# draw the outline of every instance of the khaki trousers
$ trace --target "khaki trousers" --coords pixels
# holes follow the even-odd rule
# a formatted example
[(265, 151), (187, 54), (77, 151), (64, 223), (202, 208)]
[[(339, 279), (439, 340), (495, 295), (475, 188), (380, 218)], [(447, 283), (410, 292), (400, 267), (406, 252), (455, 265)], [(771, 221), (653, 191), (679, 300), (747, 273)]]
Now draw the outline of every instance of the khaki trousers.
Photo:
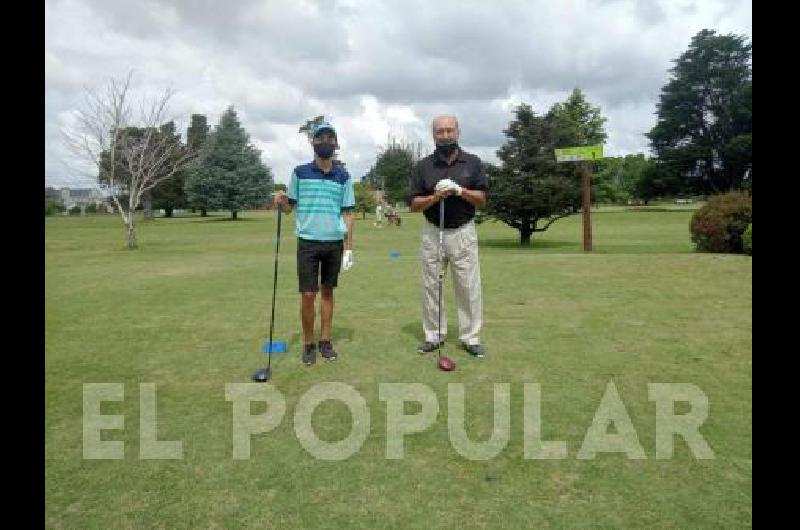
[[(471, 221), (456, 229), (444, 229), (443, 261), (445, 275), (449, 264), (452, 273), (459, 323), (459, 338), (463, 343), (471, 345), (480, 343), (479, 335), (482, 324), (482, 301), (477, 233), (474, 222)], [(421, 257), (423, 281), (423, 328), (426, 341), (435, 343), (439, 340), (445, 340), (447, 333), (447, 319), (443, 306), (441, 323), (442, 337), (437, 337), (438, 323), (439, 228), (425, 220), (422, 232), (421, 245)], [(444, 303), (445, 294), (443, 289), (442, 298)]]

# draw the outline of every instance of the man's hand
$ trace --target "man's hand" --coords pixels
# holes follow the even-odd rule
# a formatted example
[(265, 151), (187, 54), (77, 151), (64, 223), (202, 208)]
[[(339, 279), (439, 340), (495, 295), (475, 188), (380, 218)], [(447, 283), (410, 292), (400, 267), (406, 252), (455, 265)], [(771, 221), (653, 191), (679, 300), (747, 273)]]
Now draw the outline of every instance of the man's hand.
[(460, 197), (462, 192), (462, 187), (450, 179), (443, 179), (436, 183), (435, 191), (445, 191), (449, 192), (448, 195), (454, 194)]
[(345, 271), (349, 271), (352, 267), (354, 263), (353, 252), (352, 250), (344, 250), (342, 261), (342, 269)]
[(276, 191), (273, 200), (273, 205), (275, 208), (288, 204), (288, 197), (285, 191)]
[(447, 188), (439, 190), (435, 191), (434, 191), (433, 195), (432, 195), (435, 199), (434, 203), (453, 194), (453, 193), (454, 192)]

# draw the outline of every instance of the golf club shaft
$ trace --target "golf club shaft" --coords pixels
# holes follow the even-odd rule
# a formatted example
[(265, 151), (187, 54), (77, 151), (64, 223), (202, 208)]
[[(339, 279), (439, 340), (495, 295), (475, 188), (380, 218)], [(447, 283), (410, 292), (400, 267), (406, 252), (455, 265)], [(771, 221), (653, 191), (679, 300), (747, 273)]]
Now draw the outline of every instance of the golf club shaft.
[(441, 359), (441, 341), (442, 311), (442, 295), (444, 271), (444, 216), (445, 208), (444, 199), (442, 198), (439, 203), (439, 251), (438, 292), (438, 319), (437, 342), (438, 355)]
[(278, 209), (277, 226), (276, 247), (274, 261), (274, 271), (273, 288), (271, 314), (269, 334), (268, 359), (268, 370), (271, 366), (271, 362), (273, 342), (273, 332), (275, 313), (275, 303), (277, 286), (278, 272), (278, 261), (280, 242), (281, 226), (282, 210), (282, 206), (278, 205)]

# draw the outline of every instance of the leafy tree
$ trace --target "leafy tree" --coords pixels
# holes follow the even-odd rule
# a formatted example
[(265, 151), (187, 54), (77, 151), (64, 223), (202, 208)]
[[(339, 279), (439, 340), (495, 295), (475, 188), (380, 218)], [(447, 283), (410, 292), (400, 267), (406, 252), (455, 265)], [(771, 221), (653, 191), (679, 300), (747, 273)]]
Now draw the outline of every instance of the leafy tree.
[(652, 148), (667, 170), (683, 178), (696, 191), (705, 193), (740, 189), (752, 159), (752, 46), (745, 37), (732, 34), (718, 35), (712, 30), (704, 29), (694, 36), (687, 51), (680, 56), (671, 70), (672, 78), (662, 89), (657, 109), (658, 122), (648, 134)]
[(491, 183), (490, 199), (487, 205), (487, 214), (502, 221), (520, 232), (520, 244), (529, 246), (533, 233), (545, 231), (555, 221), (576, 212), (580, 207), (580, 174), (574, 164), (556, 164), (554, 152), (556, 148), (603, 143), (606, 137), (603, 118), (599, 109), (588, 103), (580, 90), (575, 89), (565, 102), (556, 104), (543, 116), (537, 115), (528, 104), (522, 104), (514, 110), (515, 118), (504, 132), (508, 140), (497, 152), (501, 167), (488, 165), (487, 170)]

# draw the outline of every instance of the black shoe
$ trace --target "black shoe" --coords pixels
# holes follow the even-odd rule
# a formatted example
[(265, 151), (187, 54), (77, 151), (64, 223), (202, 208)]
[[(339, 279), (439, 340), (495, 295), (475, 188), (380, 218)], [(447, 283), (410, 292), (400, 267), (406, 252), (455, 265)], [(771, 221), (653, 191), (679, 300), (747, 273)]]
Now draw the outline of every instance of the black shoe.
[(464, 344), (463, 346), (466, 351), (472, 356), (476, 358), (483, 358), (486, 354), (484, 348), (480, 344), (476, 344), (470, 345)]
[(302, 359), (303, 363), (308, 366), (312, 365), (316, 363), (316, 355), (317, 349), (316, 344), (312, 343), (304, 345)]
[(329, 361), (335, 361), (338, 357), (338, 353), (334, 349), (331, 341), (327, 341), (319, 340), (319, 350), (323, 358)]
[(421, 354), (430, 353), (436, 351), (439, 347), (439, 346), (444, 344), (444, 341), (439, 343), (433, 342), (425, 341), (418, 346), (417, 352)]

